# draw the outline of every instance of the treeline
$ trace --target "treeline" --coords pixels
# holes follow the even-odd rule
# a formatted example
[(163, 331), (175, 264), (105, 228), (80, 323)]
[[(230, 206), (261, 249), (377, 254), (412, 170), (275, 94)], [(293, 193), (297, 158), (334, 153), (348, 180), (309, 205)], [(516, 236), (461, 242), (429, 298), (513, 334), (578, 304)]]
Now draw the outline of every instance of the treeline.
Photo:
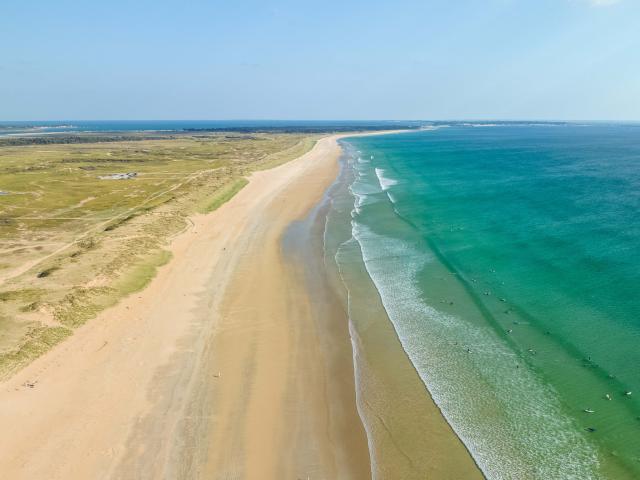
[(67, 144), (78, 144), (90, 143), (113, 142), (152, 140), (166, 139), (175, 138), (171, 136), (159, 136), (109, 135), (48, 135), (44, 136), (12, 137), (0, 138), (0, 146), (17, 146), (40, 145)]
[[(313, 126), (285, 126), (263, 127), (209, 128), (188, 128), (183, 130), (164, 133), (126, 135), (120, 134), (82, 134), (34, 135), (15, 137), (0, 137), (0, 146), (17, 146), (96, 143), (134, 141), (173, 139), (180, 138), (187, 134), (226, 133), (226, 140), (233, 140), (258, 139), (249, 135), (252, 134), (325, 134), (361, 131), (374, 131), (393, 130), (416, 129), (416, 125), (404, 125), (400, 124), (388, 125), (355, 125)], [(193, 135), (193, 138), (203, 139), (203, 136)]]
[(367, 125), (357, 125), (336, 126), (285, 126), (263, 127), (235, 127), (231, 130), (228, 128), (187, 128), (182, 131), (187, 132), (198, 132), (202, 133), (206, 132), (215, 133), (224, 132), (235, 133), (269, 133), (273, 134), (278, 133), (301, 134), (323, 134), (338, 133), (360, 131), (373, 131), (396, 130), (414, 129), (419, 128), (414, 125), (398, 125), (400, 124), (375, 126)]

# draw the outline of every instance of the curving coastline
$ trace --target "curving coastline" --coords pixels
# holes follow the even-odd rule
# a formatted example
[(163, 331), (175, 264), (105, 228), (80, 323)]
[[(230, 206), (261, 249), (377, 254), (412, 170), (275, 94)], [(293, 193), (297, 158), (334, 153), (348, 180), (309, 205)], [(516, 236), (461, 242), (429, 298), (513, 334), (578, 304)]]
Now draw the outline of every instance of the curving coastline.
[[(321, 139), (310, 152), (282, 166), (252, 174), (248, 185), (214, 213), (193, 217), (193, 226), (174, 240), (170, 248), (173, 258), (142, 291), (127, 298), (82, 327), (76, 333), (0, 386), (0, 462), (4, 475), (11, 479), (158, 478), (353, 478), (423, 478), (425, 473), (442, 478), (455, 478), (461, 470), (476, 476), (475, 466), (424, 390), (408, 388), (417, 378), (386, 320), (362, 330), (335, 287), (335, 271), (324, 270), (323, 236), (327, 212), (324, 194), (339, 174), (339, 135)], [(354, 356), (359, 381), (365, 378), (379, 382), (355, 391)], [(410, 410), (390, 402), (391, 398), (415, 399)], [(384, 432), (379, 429), (382, 414), (386, 423)]]

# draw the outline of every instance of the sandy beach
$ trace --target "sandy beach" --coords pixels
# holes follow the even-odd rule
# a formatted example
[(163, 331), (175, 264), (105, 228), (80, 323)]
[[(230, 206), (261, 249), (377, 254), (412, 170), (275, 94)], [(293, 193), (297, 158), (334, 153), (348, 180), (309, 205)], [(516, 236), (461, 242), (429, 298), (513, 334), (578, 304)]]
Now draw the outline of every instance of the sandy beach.
[[(280, 260), (279, 240), (285, 227), (313, 206), (336, 175), (339, 150), (333, 137), (321, 140), (313, 151), (284, 166), (252, 175), (250, 184), (230, 202), (211, 214), (194, 218), (193, 227), (170, 245), (174, 258), (143, 292), (129, 297), (77, 331), (75, 335), (2, 384), (0, 395), (0, 462), (4, 478), (192, 478), (208, 473), (218, 479), (238, 475), (248, 478), (282, 478), (281, 473), (307, 474), (306, 469), (321, 465), (326, 473), (350, 471), (357, 477), (369, 473), (366, 439), (355, 408), (353, 386), (341, 414), (350, 428), (348, 462), (332, 443), (336, 427), (327, 415), (325, 391), (329, 379), (323, 369), (323, 353), (305, 348), (314, 341), (305, 334), (311, 312), (305, 294)], [(304, 434), (313, 435), (315, 442), (293, 445)], [(304, 451), (299, 455), (281, 454), (294, 447)], [(350, 348), (349, 338), (342, 338), (343, 345)], [(300, 397), (310, 398), (310, 402), (299, 402)]]
[[(173, 261), (164, 266), (146, 289), (129, 297), (83, 326), (73, 336), (0, 385), (0, 470), (6, 479), (195, 478), (281, 479), (286, 478), (371, 478), (368, 442), (356, 405), (352, 349), (346, 314), (320, 279), (309, 282), (309, 270), (283, 251), (282, 240), (292, 222), (303, 221), (338, 174), (340, 149), (335, 136), (321, 139), (309, 153), (280, 167), (252, 174), (248, 185), (214, 213), (194, 217), (192, 227), (172, 242)], [(440, 419), (435, 428), (453, 436), (434, 405), (427, 414)], [(467, 455), (455, 437), (456, 455)], [(443, 452), (432, 457), (436, 463)]]

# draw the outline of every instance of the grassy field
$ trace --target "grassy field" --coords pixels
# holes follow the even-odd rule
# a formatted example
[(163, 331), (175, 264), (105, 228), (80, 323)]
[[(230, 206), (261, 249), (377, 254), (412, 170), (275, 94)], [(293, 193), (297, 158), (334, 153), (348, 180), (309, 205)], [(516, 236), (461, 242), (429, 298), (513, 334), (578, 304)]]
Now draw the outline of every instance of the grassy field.
[[(188, 215), (210, 212), (228, 200), (247, 183), (246, 176), (252, 171), (272, 167), (297, 157), (310, 149), (318, 137), (304, 134), (217, 134), (173, 135), (161, 138), (65, 144), (25, 145), (0, 144), (0, 378), (7, 376), (70, 334), (79, 326), (127, 294), (141, 289), (153, 276), (157, 268), (170, 259), (164, 248), (172, 237), (188, 227)], [(113, 174), (134, 173), (129, 179), (110, 179)]]

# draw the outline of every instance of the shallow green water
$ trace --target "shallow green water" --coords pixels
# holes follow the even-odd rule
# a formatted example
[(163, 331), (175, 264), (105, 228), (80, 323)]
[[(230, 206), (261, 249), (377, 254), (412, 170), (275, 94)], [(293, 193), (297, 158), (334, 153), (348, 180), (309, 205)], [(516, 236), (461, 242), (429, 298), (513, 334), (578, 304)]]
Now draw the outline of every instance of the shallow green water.
[(350, 187), (353, 195), (352, 232), (366, 265), (405, 350), (443, 413), (489, 478), (640, 478), (640, 457), (640, 126), (563, 126), (533, 125), (478, 127), (457, 125), (430, 131), (348, 139), (349, 164), (356, 176)]

